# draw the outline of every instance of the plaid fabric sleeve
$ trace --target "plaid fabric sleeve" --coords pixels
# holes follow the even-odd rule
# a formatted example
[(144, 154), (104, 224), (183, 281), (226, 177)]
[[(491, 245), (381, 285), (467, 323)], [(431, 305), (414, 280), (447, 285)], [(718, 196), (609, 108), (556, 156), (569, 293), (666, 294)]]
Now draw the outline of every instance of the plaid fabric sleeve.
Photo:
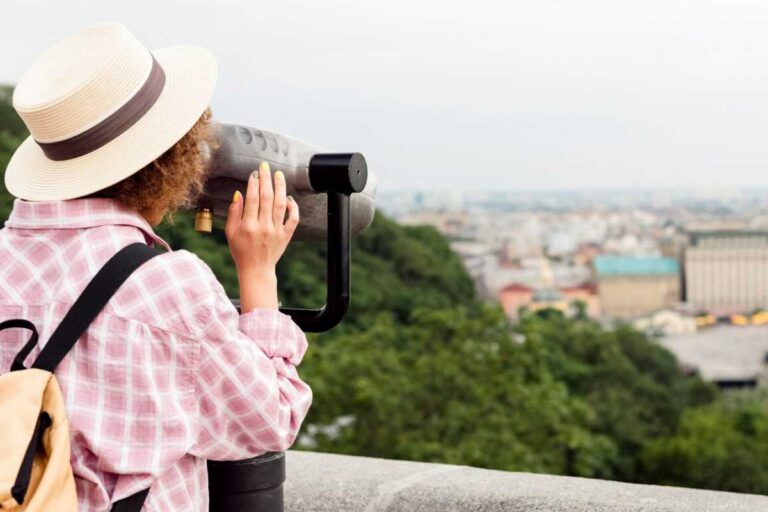
[(307, 348), (306, 336), (290, 317), (276, 310), (259, 309), (240, 316), (227, 297), (222, 287), (210, 273), (209, 286), (211, 290), (211, 301), (206, 306), (205, 319), (200, 345), (198, 370), (195, 374), (199, 424), (197, 442), (190, 451), (192, 455), (213, 460), (236, 460), (255, 456), (265, 452), (286, 450), (294, 441), (312, 400), (311, 389), (299, 377), (296, 369)]

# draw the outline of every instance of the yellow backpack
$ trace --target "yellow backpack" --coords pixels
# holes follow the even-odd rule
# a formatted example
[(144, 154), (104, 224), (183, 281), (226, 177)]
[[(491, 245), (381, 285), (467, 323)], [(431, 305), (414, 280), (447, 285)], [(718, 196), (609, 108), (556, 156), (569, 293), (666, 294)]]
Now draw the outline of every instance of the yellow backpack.
[[(24, 361), (38, 342), (38, 333), (33, 323), (23, 319), (12, 319), (0, 323), (0, 329), (21, 328), (30, 330), (32, 334), (14, 360), (10, 372), (0, 375), (0, 510), (18, 512), (77, 512), (78, 505), (70, 457), (69, 427), (62, 394), (53, 371), (74, 345), (112, 296), (133, 271), (159, 252), (139, 242), (123, 248), (102, 267), (70, 309), (30, 368), (24, 367)], [(149, 491), (147, 489), (112, 504), (112, 512), (139, 512)]]

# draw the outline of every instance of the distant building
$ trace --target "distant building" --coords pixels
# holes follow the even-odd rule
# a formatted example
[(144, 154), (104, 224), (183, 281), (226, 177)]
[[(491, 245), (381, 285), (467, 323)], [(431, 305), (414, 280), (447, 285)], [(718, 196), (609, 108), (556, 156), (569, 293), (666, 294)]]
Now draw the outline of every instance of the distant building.
[(594, 318), (600, 316), (600, 306), (593, 286), (587, 284), (562, 288), (533, 288), (519, 282), (505, 286), (499, 293), (499, 300), (506, 314), (513, 319), (517, 318), (521, 307), (525, 307), (531, 311), (538, 311), (544, 309), (556, 309), (567, 315), (573, 314), (576, 302), (584, 303), (587, 315)]
[(528, 306), (531, 311), (535, 312), (547, 309), (552, 309), (557, 310), (567, 315), (569, 313), (570, 303), (565, 296), (565, 295), (558, 290), (551, 288), (547, 288), (545, 289), (537, 290), (533, 295), (529, 306)]
[(696, 319), (673, 310), (660, 310), (636, 319), (631, 323), (636, 329), (651, 334), (661, 334), (666, 336), (695, 334), (697, 331), (697, 326)]
[(439, 211), (420, 211), (400, 218), (399, 222), (404, 225), (409, 226), (429, 225), (435, 227), (439, 232), (448, 237), (453, 238), (460, 238), (466, 236), (466, 232), (470, 223), (470, 218), (467, 213), (460, 211), (451, 211), (447, 212)]
[(520, 307), (527, 306), (531, 302), (534, 291), (531, 287), (521, 284), (516, 283), (508, 285), (501, 289), (499, 295), (499, 299), (503, 309), (508, 316), (512, 318), (517, 318)]
[(723, 229), (708, 231), (690, 231), (684, 259), (685, 287), (685, 300), (696, 308), (723, 313), (746, 312), (768, 306), (768, 231), (754, 231), (742, 229)]
[(592, 283), (585, 283), (583, 284), (560, 288), (560, 292), (564, 295), (571, 305), (581, 301), (586, 307), (586, 313), (589, 318), (598, 318), (602, 314), (600, 302), (596, 288)]
[(574, 262), (578, 264), (588, 265), (592, 263), (595, 257), (599, 255), (603, 252), (601, 245), (593, 242), (582, 243), (574, 256)]
[(667, 309), (676, 305), (680, 299), (680, 278), (678, 261), (672, 258), (652, 257), (597, 256), (593, 261), (598, 287), (598, 294), (603, 315), (614, 318), (629, 318), (645, 315), (661, 309)]

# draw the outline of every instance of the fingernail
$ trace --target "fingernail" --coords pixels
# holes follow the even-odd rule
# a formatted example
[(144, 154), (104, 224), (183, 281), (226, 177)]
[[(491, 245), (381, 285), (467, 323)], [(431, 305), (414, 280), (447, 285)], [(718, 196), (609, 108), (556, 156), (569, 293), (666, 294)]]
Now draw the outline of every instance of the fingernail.
[(293, 202), (294, 200), (294, 198), (290, 195), (286, 198), (290, 201)]
[(259, 170), (268, 172), (270, 169), (269, 163), (265, 161), (264, 161), (260, 164), (259, 169)]
[(259, 172), (260, 171), (256, 170), (252, 172), (251, 176), (256, 180), (260, 179), (259, 178)]
[(282, 171), (278, 170), (275, 173), (275, 178), (278, 179), (284, 179), (284, 175)]
[(234, 193), (233, 198), (233, 202), (236, 203), (242, 198), (242, 196), (240, 192), (236, 190)]

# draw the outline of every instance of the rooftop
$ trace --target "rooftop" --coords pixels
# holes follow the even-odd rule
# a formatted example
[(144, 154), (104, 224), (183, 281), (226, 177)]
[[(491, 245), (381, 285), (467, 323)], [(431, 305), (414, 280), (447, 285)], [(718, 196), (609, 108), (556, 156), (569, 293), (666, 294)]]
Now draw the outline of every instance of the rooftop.
[(663, 257), (636, 257), (614, 256), (598, 256), (594, 258), (593, 263), (598, 276), (642, 276), (665, 275), (677, 275), (679, 271), (679, 266), (678, 262), (675, 258)]
[(668, 350), (672, 352), (681, 364), (697, 369), (704, 380), (719, 382), (754, 380), (766, 371), (765, 358), (768, 353), (768, 326), (713, 326), (693, 333), (670, 336), (662, 339), (660, 343)]

